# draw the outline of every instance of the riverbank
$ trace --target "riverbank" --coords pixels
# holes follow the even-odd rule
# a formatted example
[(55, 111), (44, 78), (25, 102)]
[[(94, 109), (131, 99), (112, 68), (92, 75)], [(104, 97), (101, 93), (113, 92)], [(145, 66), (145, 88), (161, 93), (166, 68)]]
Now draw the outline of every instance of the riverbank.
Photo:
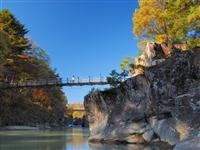
[(79, 128), (84, 129), (88, 129), (90, 128), (78, 126), (74, 126), (68, 127), (69, 126), (63, 127), (58, 127), (54, 128), (56, 127), (44, 126), (40, 125), (42, 126), (19, 126), (15, 125), (17, 126), (6, 126), (0, 127), (0, 130), (62, 130), (73, 129), (77, 129)]
[(51, 129), (51, 127), (43, 127), (39, 126), (35, 127), (31, 126), (2, 126), (4, 127), (0, 127), (0, 130), (34, 130), (47, 129)]

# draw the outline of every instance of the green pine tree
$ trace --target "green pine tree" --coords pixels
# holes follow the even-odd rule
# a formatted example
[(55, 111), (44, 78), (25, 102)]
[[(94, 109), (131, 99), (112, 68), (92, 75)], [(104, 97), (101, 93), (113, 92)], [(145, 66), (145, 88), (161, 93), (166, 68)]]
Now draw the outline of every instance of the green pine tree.
[(10, 53), (12, 56), (15, 55), (20, 54), (25, 50), (30, 49), (29, 39), (26, 37), (24, 36), (27, 34), (28, 30), (14, 17), (8, 9), (3, 9), (0, 13), (0, 31), (7, 35), (9, 39), (10, 43)]

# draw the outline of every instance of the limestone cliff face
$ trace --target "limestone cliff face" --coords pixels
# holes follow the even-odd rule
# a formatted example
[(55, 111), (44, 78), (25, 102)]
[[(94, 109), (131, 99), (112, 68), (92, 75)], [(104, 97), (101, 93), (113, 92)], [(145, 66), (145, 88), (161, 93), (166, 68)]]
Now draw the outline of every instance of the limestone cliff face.
[(199, 48), (193, 50), (182, 52), (177, 51), (173, 53), (171, 57), (157, 65), (152, 67), (146, 68), (143, 75), (139, 75), (124, 82), (119, 87), (87, 95), (85, 98), (84, 104), (89, 121), (90, 131), (90, 141), (113, 142), (138, 143), (150, 143), (154, 141), (161, 141), (169, 143), (170, 145), (174, 145), (183, 140), (198, 134), (197, 132), (200, 126), (200, 52)]

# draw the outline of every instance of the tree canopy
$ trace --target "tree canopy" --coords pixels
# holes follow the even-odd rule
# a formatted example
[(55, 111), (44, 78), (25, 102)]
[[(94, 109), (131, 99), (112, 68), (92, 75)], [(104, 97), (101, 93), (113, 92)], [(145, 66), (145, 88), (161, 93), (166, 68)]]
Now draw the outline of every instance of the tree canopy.
[(171, 44), (178, 43), (184, 43), (190, 46), (200, 46), (200, 1), (198, 0), (139, 0), (139, 8), (135, 12), (133, 18), (134, 27), (133, 28), (134, 35), (142, 40), (152, 40), (158, 43), (167, 43)]
[[(9, 10), (5, 9), (0, 12), (0, 84), (15, 82), (22, 82), (30, 79), (35, 80), (50, 78), (57, 80), (57, 74), (53, 71), (49, 65), (48, 57), (45, 51), (38, 46), (34, 44), (25, 36), (28, 31), (22, 23), (14, 17), (14, 16)], [(47, 88), (34, 88), (14, 89), (4, 90), (0, 89), (0, 125), (29, 125), (33, 126), (38, 124), (42, 125), (46, 124), (52, 126), (64, 125), (64, 117), (66, 109), (65, 105), (66, 105), (67, 100), (65, 96), (60, 87), (51, 87)]]
[(10, 42), (10, 47), (12, 51), (12, 55), (14, 54), (18, 54), (22, 53), (22, 51), (30, 48), (29, 40), (28, 39), (25, 35), (28, 31), (24, 26), (24, 25), (20, 23), (20, 21), (16, 19), (8, 9), (3, 9), (0, 13), (0, 31), (4, 32), (5, 35), (6, 33)]

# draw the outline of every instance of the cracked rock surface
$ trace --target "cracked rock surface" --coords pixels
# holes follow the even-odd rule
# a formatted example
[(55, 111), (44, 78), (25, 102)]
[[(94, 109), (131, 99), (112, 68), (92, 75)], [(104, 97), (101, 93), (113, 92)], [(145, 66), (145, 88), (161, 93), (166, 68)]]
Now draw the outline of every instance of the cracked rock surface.
[(89, 141), (116, 143), (114, 142), (126, 143), (142, 144), (147, 143), (162, 142), (167, 143), (170, 145), (176, 145), (174, 150), (179, 150), (181, 146), (190, 141), (194, 143), (199, 140), (198, 133), (200, 125), (200, 52), (200, 48), (195, 49), (183, 52), (177, 52), (157, 65), (145, 69), (144, 74), (128, 79), (118, 87), (99, 92), (95, 92), (86, 96), (84, 102), (86, 113), (88, 117), (90, 130), (90, 134)]

